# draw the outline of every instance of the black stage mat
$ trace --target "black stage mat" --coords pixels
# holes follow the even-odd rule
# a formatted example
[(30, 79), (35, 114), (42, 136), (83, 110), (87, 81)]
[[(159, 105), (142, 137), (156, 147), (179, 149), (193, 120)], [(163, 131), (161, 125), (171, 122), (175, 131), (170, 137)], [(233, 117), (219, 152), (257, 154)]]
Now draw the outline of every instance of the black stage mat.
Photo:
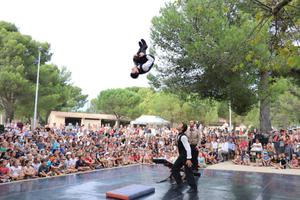
[(184, 187), (182, 191), (177, 191), (173, 189), (169, 182), (157, 183), (156, 182), (163, 179), (169, 175), (169, 169), (161, 165), (149, 166), (151, 165), (137, 165), (128, 167), (101, 170), (89, 173), (80, 174), (51, 178), (20, 182), (5, 184), (0, 184), (0, 199), (23, 200), (35, 200), (39, 199), (43, 200), (70, 199), (84, 199), (93, 200), (106, 199), (105, 192), (114, 189), (131, 184), (138, 183), (155, 187), (156, 192), (141, 199), (150, 200), (157, 200), (162, 199), (166, 200), (193, 199), (200, 199), (215, 200), (219, 199), (238, 200), (250, 200), (254, 199), (259, 200), (291, 200), (300, 199), (300, 176), (257, 173), (211, 170), (204, 170), (201, 178), (197, 178), (198, 186), (198, 194), (186, 194), (188, 187)]

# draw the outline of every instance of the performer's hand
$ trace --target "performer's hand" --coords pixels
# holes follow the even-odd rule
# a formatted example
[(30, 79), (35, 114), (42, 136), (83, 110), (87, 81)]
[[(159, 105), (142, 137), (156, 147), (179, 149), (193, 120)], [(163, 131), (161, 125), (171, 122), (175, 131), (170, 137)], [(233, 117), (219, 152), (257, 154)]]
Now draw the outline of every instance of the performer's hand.
[(191, 160), (187, 160), (186, 163), (186, 164), (188, 167), (192, 167), (192, 163)]

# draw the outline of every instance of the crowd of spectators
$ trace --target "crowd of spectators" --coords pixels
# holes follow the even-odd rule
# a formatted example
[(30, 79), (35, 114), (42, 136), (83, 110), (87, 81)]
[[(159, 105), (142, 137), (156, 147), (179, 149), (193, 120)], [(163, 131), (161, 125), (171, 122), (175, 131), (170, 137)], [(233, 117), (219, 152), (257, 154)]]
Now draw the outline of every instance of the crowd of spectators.
[(300, 129), (272, 131), (266, 134), (262, 134), (255, 130), (243, 132), (244, 131), (232, 132), (228, 133), (227, 131), (214, 129), (214, 130), (203, 131), (203, 134), (200, 151), (198, 160), (202, 167), (208, 164), (213, 164), (230, 160), (237, 165), (244, 165), (273, 167), (277, 169), (284, 169), (289, 168), (296, 169), (300, 169)]
[[(127, 126), (121, 127), (117, 129), (109, 126), (102, 126), (99, 130), (95, 131), (89, 130), (83, 126), (76, 126), (44, 127), (31, 131), (29, 126), (24, 126), (10, 125), (6, 127), (4, 132), (0, 134), (0, 181), (5, 182), (33, 178), (55, 176), (104, 168), (108, 168), (140, 163), (149, 164), (153, 164), (153, 158), (164, 158), (172, 162), (176, 159), (177, 155), (176, 144), (176, 129), (164, 128), (147, 128)], [(300, 130), (282, 131), (277, 131), (267, 134), (261, 134), (254, 131), (243, 133), (217, 129), (198, 127), (201, 129), (202, 137), (201, 146), (198, 147), (199, 151), (199, 155), (198, 159), (200, 167), (204, 167), (209, 164), (214, 164), (225, 161), (230, 160), (236, 164), (245, 165), (272, 166), (279, 169), (292, 168), (299, 168), (300, 146)]]

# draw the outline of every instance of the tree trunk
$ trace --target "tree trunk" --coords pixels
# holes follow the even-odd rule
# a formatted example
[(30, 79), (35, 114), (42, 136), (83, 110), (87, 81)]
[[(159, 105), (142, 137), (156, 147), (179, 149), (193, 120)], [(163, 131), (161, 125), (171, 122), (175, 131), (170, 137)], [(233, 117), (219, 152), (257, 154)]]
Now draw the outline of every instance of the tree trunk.
[(260, 132), (263, 133), (267, 133), (272, 130), (270, 115), (270, 111), (271, 97), (269, 91), (269, 73), (267, 70), (266, 72), (262, 72), (260, 76), (260, 119)]
[(7, 123), (11, 123), (14, 118), (14, 111), (12, 107), (8, 106), (6, 107), (5, 108), (5, 122)]
[(120, 127), (120, 118), (117, 118), (116, 121), (115, 125), (117, 129), (118, 128)]
[(116, 118), (115, 127), (118, 128), (120, 127), (120, 122), (121, 116), (115, 112), (114, 113)]

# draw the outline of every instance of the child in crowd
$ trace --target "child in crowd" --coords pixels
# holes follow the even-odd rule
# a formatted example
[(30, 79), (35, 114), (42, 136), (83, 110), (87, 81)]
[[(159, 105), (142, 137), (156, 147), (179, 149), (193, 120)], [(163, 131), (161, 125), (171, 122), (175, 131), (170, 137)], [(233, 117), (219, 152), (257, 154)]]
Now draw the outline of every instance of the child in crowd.
[(256, 159), (256, 166), (259, 167), (263, 166), (261, 155), (262, 154), (257, 154)]
[(250, 156), (246, 151), (243, 158), (243, 163), (242, 164), (249, 166), (250, 164)]
[(10, 167), (11, 172), (11, 176), (12, 180), (20, 180), (24, 179), (24, 175), (22, 165), (21, 167), (20, 162), (17, 158), (13, 163), (13, 166)]
[(291, 160), (289, 165), (288, 166), (292, 169), (300, 169), (299, 162), (299, 161), (296, 154), (293, 154), (292, 156), (292, 160)]
[(279, 166), (280, 160), (278, 156), (276, 155), (278, 154), (274, 154), (271, 158), (271, 163), (269, 164), (273, 167), (278, 168)]
[(82, 155), (80, 155), (79, 154), (78, 159), (76, 162), (75, 168), (79, 171), (85, 171), (90, 170), (90, 167), (87, 165), (86, 164), (82, 157)]
[(285, 154), (283, 153), (279, 155), (279, 165), (276, 166), (277, 169), (286, 169), (287, 163), (285, 156)]
[(38, 170), (38, 176), (43, 177), (47, 177), (52, 175), (52, 172), (51, 172), (49, 167), (47, 163), (48, 161), (45, 159), (44, 158), (41, 162), (41, 164)]
[(201, 168), (206, 168), (206, 165), (205, 158), (202, 152), (200, 150), (198, 157), (198, 167)]
[(270, 156), (269, 155), (267, 150), (263, 150), (263, 155), (262, 162), (263, 166), (270, 166), (271, 160)]
[(55, 157), (53, 158), (52, 159), (50, 169), (52, 171), (54, 175), (60, 175), (62, 174), (60, 170), (60, 161)]
[(234, 160), (232, 160), (233, 163), (237, 165), (241, 165), (242, 163), (242, 161), (241, 156), (239, 151), (236, 151), (236, 154)]
[(32, 165), (32, 161), (31, 160), (27, 160), (25, 161), (24, 172), (25, 178), (35, 178), (37, 177), (37, 173), (36, 171)]
[(6, 166), (7, 164), (7, 160), (1, 159), (0, 162), (0, 181), (1, 183), (8, 182), (11, 180), (10, 175), (10, 169)]

